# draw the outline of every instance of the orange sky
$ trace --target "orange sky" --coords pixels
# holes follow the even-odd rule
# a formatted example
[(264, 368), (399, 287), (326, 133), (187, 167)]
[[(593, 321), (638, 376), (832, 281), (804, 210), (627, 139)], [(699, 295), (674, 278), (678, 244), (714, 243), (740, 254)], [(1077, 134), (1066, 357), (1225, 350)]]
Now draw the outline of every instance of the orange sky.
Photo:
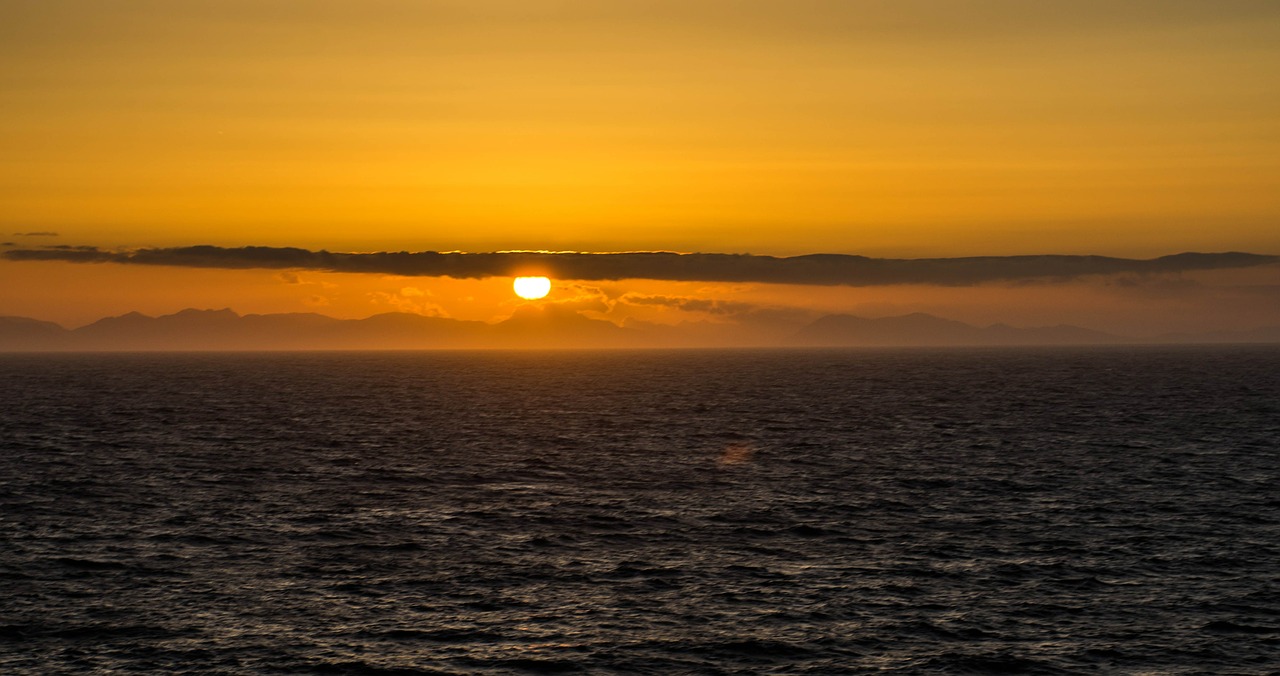
[[(1280, 3), (1260, 1), (1090, 0), (1069, 3), (821, 0), (771, 1), (312, 0), (120, 0), (0, 1), (0, 239), (21, 247), (60, 244), (117, 247), (253, 244), (353, 251), (554, 249), (719, 251), (787, 255), (827, 251), (898, 257), (1070, 253), (1149, 257), (1189, 250), (1280, 252)], [(473, 318), (500, 318), (512, 299), (501, 283), (314, 276), (317, 286), (279, 283), (274, 272), (233, 272), (0, 262), (0, 314), (24, 314), (73, 323), (129, 309), (229, 306), (244, 312), (312, 309), (356, 316), (394, 307)], [(810, 295), (839, 295), (841, 309), (931, 306), (948, 292), (918, 289), (889, 301), (888, 290), (781, 290), (780, 306), (812, 306)], [(431, 293), (387, 300), (410, 286)], [(1263, 311), (1252, 305), (1233, 319), (1239, 323)], [(1034, 317), (1014, 302), (1009, 319)], [(957, 298), (941, 314), (966, 312)], [(669, 294), (715, 290), (660, 288)]]

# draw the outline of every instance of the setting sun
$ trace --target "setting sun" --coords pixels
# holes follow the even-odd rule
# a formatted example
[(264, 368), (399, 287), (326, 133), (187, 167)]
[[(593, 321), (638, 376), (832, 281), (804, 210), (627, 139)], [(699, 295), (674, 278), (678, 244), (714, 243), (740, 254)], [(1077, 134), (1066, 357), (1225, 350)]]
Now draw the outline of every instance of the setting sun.
[(548, 277), (517, 277), (514, 281), (513, 286), (515, 293), (522, 298), (529, 300), (539, 299), (545, 297), (549, 292), (552, 285)]

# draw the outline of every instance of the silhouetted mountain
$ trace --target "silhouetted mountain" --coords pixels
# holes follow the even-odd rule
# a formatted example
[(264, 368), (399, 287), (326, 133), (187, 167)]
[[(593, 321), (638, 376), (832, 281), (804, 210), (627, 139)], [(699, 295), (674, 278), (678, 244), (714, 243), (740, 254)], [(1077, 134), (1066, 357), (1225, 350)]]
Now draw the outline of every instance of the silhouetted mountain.
[(73, 331), (73, 342), (78, 346), (96, 350), (173, 350), (247, 349), (242, 336), (245, 332), (241, 317), (229, 309), (217, 310), (203, 310), (187, 309), (171, 315), (152, 317), (135, 312), (116, 317), (108, 317)]
[(638, 347), (642, 345), (639, 334), (608, 321), (591, 319), (576, 312), (551, 305), (542, 307), (530, 305), (518, 308), (511, 317), (495, 325), (495, 337), (499, 344), (512, 346), (545, 348), (568, 347), (585, 343), (598, 347)]
[[(625, 327), (554, 305), (529, 305), (519, 308), (509, 319), (493, 324), (403, 313), (385, 313), (358, 320), (345, 320), (312, 313), (240, 315), (230, 310), (187, 310), (155, 318), (135, 312), (101, 320), (72, 331), (53, 323), (18, 317), (0, 317), (0, 351), (125, 351), (458, 349), (497, 348), (750, 346), (773, 340), (745, 332), (741, 338), (732, 337), (733, 324), (697, 324), (665, 325), (631, 322)], [(1073, 326), (1018, 328), (1003, 324), (981, 327), (920, 313), (875, 319), (831, 314), (817, 319), (786, 341), (785, 345), (834, 347), (1075, 345), (1137, 343), (1280, 343), (1280, 327), (1266, 327), (1244, 331), (1217, 331), (1198, 334), (1174, 334), (1138, 340)]]
[(1124, 338), (1105, 333), (1068, 325), (1031, 328), (1017, 328), (1002, 324), (979, 327), (922, 313), (915, 313), (903, 316), (882, 318), (865, 318), (849, 315), (828, 315), (818, 319), (798, 332), (791, 342), (798, 345), (815, 346), (958, 346), (1075, 345), (1131, 342)]
[(358, 320), (344, 320), (311, 313), (254, 315), (241, 316), (229, 309), (211, 310), (186, 309), (175, 314), (153, 317), (134, 312), (100, 320), (73, 331), (52, 323), (13, 317), (0, 318), (0, 351), (86, 350), (90, 351), (221, 350), (440, 349), (546, 347), (611, 347), (639, 344), (629, 336), (633, 333), (612, 323), (583, 317), (575, 312), (550, 306), (521, 308), (509, 320), (496, 324), (399, 313), (385, 313)]
[(492, 326), (483, 322), (458, 320), (405, 313), (384, 313), (361, 320), (344, 320), (327, 332), (317, 334), (327, 338), (327, 349), (451, 349), (485, 347), (484, 340), (492, 330)]
[(20, 317), (0, 317), (0, 350), (36, 350), (65, 349), (65, 345), (71, 336), (71, 332), (58, 324)]

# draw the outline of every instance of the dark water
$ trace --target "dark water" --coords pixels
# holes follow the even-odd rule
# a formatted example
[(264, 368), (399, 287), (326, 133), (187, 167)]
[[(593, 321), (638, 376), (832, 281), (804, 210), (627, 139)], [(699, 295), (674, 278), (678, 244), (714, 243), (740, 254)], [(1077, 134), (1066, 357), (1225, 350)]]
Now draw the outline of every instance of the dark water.
[(357, 674), (480, 673), (1273, 673), (1280, 670), (1280, 349), (1058, 351), (189, 355), (0, 355), (0, 674), (96, 673)]

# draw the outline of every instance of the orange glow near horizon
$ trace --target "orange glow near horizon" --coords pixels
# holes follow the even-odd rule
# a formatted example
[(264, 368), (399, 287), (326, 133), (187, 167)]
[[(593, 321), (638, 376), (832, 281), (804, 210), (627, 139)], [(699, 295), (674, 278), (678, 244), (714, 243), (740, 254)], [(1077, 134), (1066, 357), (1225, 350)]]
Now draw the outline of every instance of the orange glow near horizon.
[[(65, 247), (273, 246), (335, 251), (670, 251), (771, 254), (843, 253), (900, 258), (1046, 254), (1091, 254), (1146, 258), (1186, 251), (1280, 253), (1280, 3), (1143, 1), (1065, 3), (826, 0), (786, 3), (751, 0), (659, 0), (639, 3), (586, 0), (378, 0), (366, 3), (218, 0), (173, 3), (64, 1), (0, 4), (0, 248)], [(961, 319), (1056, 323), (1031, 297), (1053, 298), (1062, 320), (1100, 328), (1141, 316), (1149, 325), (1174, 326), (1205, 313), (1224, 325), (1259, 324), (1274, 316), (1275, 270), (1250, 271), (1248, 284), (1205, 283), (1210, 275), (1012, 288), (893, 287), (870, 289), (648, 282), (594, 284), (563, 280), (542, 304), (613, 322), (723, 324), (748, 302), (772, 318), (822, 311), (926, 311)], [(0, 260), (0, 313), (77, 323), (136, 310), (158, 315), (188, 307), (231, 307), (241, 312), (320, 312), (348, 318), (392, 311), (480, 321), (499, 321), (520, 305), (504, 279), (468, 280), (15, 262)]]
[[(1235, 271), (1228, 270), (1125, 280), (1103, 277), (1067, 283), (1031, 284), (990, 284), (967, 288), (908, 285), (861, 288), (636, 280), (602, 282), (557, 280), (557, 294), (544, 304), (624, 326), (662, 325), (689, 328), (691, 340), (714, 344), (720, 339), (766, 340), (823, 314), (840, 313), (881, 318), (920, 312), (985, 326), (994, 323), (1034, 326), (1072, 324), (1129, 335), (1201, 330), (1208, 326), (1232, 330), (1280, 324), (1280, 311), (1270, 290), (1280, 281), (1280, 266)], [(230, 308), (240, 314), (317, 313), (343, 319), (360, 319), (381, 313), (396, 312), (491, 323), (507, 319), (525, 303), (512, 294), (512, 278), (495, 277), (476, 280), (297, 271), (186, 269), (164, 267), (51, 263), (0, 263), (0, 289), (19, 289), (26, 279), (41, 278), (47, 281), (8, 298), (0, 315), (27, 316), (75, 328), (105, 317), (136, 311), (156, 317), (189, 308), (210, 309)]]

